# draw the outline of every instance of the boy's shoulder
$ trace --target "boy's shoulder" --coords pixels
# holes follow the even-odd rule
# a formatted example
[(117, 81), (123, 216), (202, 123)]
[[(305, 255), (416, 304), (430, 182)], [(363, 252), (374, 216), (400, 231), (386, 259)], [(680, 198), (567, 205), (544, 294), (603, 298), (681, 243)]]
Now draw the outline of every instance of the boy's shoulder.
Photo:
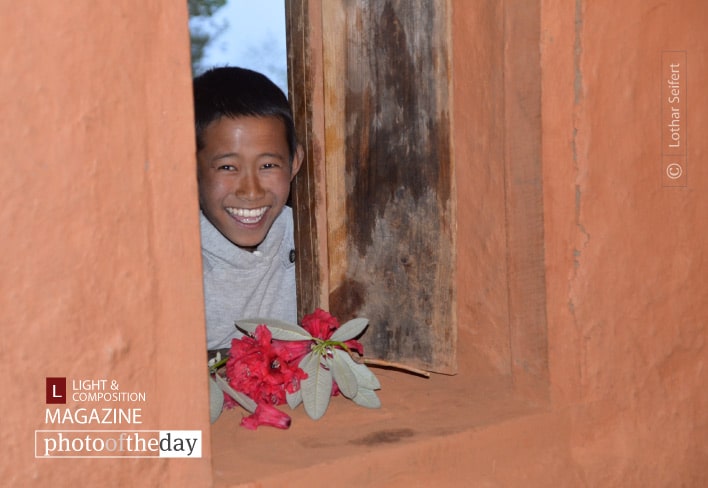
[[(273, 245), (277, 245), (280, 249), (287, 248), (287, 253), (294, 244), (294, 220), (292, 208), (288, 206), (284, 206), (281, 213), (273, 224), (273, 227), (279, 226), (279, 229), (271, 229), (274, 239)], [(268, 242), (271, 233), (270, 231), (266, 239)]]
[(287, 221), (288, 221), (290, 226), (294, 225), (293, 224), (293, 212), (291, 207), (287, 205), (284, 205), (280, 215), (279, 218), (282, 217)]

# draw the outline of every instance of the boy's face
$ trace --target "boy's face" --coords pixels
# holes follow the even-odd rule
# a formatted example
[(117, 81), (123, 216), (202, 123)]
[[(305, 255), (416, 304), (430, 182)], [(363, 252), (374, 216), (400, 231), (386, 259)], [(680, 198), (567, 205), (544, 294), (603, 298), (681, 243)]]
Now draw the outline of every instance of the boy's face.
[(223, 117), (207, 126), (203, 134), (204, 147), (197, 153), (199, 198), (202, 211), (212, 224), (230, 241), (240, 247), (252, 250), (261, 243), (285, 204), (289, 194), (290, 184), (300, 167), (304, 154), (299, 146), (291, 166), (284, 122), (277, 117)]

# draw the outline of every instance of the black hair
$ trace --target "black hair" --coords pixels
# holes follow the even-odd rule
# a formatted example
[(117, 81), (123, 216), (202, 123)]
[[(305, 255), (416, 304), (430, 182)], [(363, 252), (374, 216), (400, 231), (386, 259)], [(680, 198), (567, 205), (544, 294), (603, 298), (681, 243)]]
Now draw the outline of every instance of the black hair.
[(195, 123), (197, 152), (204, 147), (203, 134), (208, 125), (224, 116), (232, 118), (246, 116), (264, 117), (269, 116), (276, 117), (282, 120), (285, 126), (291, 163), (296, 150), (297, 141), (291, 108), (283, 91), (263, 74), (247, 69), (235, 67), (220, 67), (211, 69), (194, 79), (193, 86)]

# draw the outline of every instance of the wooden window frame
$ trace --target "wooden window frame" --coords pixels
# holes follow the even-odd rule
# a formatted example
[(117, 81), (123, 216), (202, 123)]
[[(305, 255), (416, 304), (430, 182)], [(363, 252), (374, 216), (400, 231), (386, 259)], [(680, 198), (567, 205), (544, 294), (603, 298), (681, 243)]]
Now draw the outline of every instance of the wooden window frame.
[[(540, 1), (508, 0), (491, 4), (449, 0), (453, 15), (475, 15), (488, 18), (496, 27), (495, 35), (480, 39), (481, 48), (495, 50), (501, 59), (502, 80), (499, 86), (492, 86), (484, 96), (496, 98), (502, 112), (494, 116), (503, 118), (501, 133), (495, 132), (499, 126), (490, 124), (485, 135), (499, 154), (499, 169), (503, 176), (505, 242), (499, 252), (505, 256), (507, 309), (506, 330), (501, 333), (508, 342), (499, 348), (509, 363), (500, 370), (509, 373), (518, 389), (533, 397), (546, 398), (548, 388), (548, 342), (546, 316), (543, 193), (541, 130)], [(327, 246), (327, 225), (325, 157), (324, 64), (321, 46), (329, 34), (323, 31), (322, 0), (289, 0), (286, 5), (290, 97), (296, 114), (296, 126), (305, 146), (306, 161), (294, 184), (293, 204), (295, 211), (298, 254), (297, 280), (300, 316), (318, 307), (329, 308), (329, 253)], [(463, 323), (470, 318), (460, 311), (457, 318)], [(471, 165), (488, 164), (475, 160)], [(452, 46), (459, 51), (463, 47)]]

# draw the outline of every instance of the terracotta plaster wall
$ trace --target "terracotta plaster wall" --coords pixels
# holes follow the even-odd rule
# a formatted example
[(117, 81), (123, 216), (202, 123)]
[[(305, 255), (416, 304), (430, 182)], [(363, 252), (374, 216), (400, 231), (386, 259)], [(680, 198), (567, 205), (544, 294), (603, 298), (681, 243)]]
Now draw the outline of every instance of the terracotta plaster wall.
[[(0, 31), (0, 110), (2, 114), (0, 184), (2, 188), (0, 262), (0, 313), (3, 337), (0, 343), (2, 413), (0, 479), (3, 486), (211, 486), (206, 380), (202, 360), (205, 348), (196, 191), (186, 2), (129, 0), (52, 2), (32, 0), (1, 2)], [(45, 377), (116, 380), (124, 392), (145, 392), (146, 403), (84, 404), (83, 407), (142, 407), (142, 425), (127, 425), (128, 429), (202, 430), (203, 458), (190, 460), (140, 459), (34, 459), (34, 429), (63, 428), (45, 424)], [(64, 429), (83, 428), (87, 425), (63, 425)], [(68, 408), (80, 406), (69, 398)]]
[[(708, 486), (708, 382), (706, 341), (708, 334), (708, 279), (706, 275), (708, 180), (706, 160), (706, 63), (708, 3), (688, 0), (670, 2), (635, 0), (626, 2), (545, 0), (540, 2), (541, 98), (544, 246), (550, 399), (546, 428), (536, 417), (497, 429), (508, 429), (509, 445), (489, 460), (497, 470), (461, 462), (458, 471), (486, 486)], [(510, 151), (500, 115), (513, 99), (500, 86), (524, 81), (506, 79), (511, 75), (502, 66), (510, 57), (509, 36), (500, 27), (517, 2), (453, 2), (456, 174), (459, 191), (458, 314), (462, 341), (459, 352), (485, 358), (498, 372), (507, 373), (515, 351), (507, 345), (507, 278), (504, 221), (504, 174), (500, 150)], [(684, 142), (688, 143), (688, 186), (680, 188), (662, 187), (662, 50), (686, 50)], [(478, 436), (461, 440), (456, 449), (474, 454), (480, 448)], [(542, 440), (538, 448), (514, 453), (512, 446), (531, 438)], [(537, 469), (551, 452), (555, 461), (552, 469)], [(513, 466), (502, 467), (507, 455), (514, 456)]]
[(458, 353), (482, 357), (495, 370), (504, 375), (511, 374), (506, 242), (508, 238), (505, 217), (504, 130), (504, 29), (504, 7), (502, 2), (477, 2), (453, 1), (452, 5), (451, 26), (453, 34), (453, 145), (457, 186), (457, 310), (459, 334), (470, 334), (470, 341), (461, 341)]
[[(552, 407), (570, 418), (568, 446), (574, 464), (568, 467), (588, 486), (708, 486), (708, 349), (708, 316), (706, 254), (708, 247), (708, 176), (706, 128), (708, 67), (707, 2), (684, 0), (669, 2), (642, 0), (618, 1), (546, 0), (542, 2), (543, 140), (546, 275)], [(662, 188), (661, 143), (662, 50), (686, 50), (688, 59), (682, 82), (689, 96), (684, 122), (688, 144), (688, 187)]]

